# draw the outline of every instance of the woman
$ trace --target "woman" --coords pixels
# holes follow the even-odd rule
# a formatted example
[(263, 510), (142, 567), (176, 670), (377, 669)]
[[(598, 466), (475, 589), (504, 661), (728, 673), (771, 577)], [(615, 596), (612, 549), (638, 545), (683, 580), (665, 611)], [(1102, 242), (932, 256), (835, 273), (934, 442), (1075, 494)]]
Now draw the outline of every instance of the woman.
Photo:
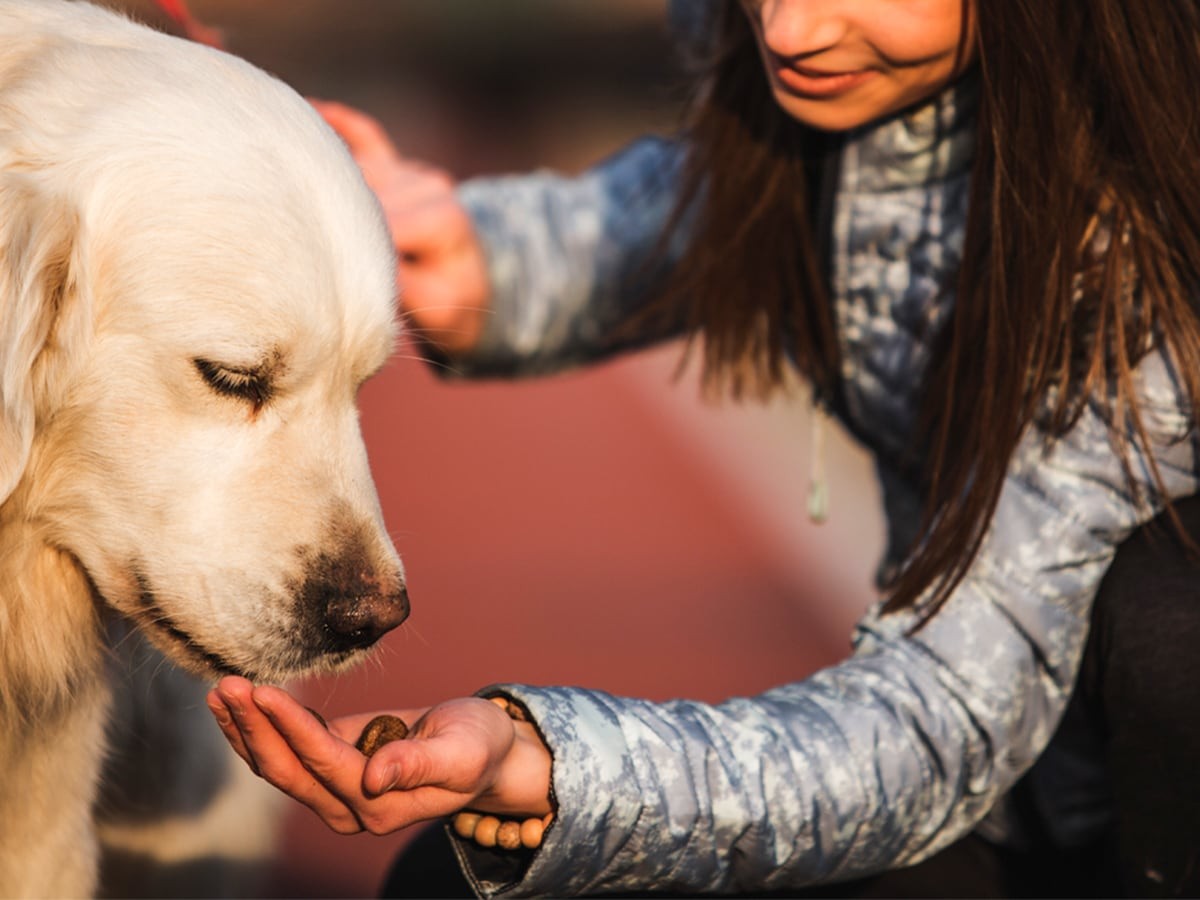
[[(467, 375), (527, 374), (589, 361), (683, 332), (703, 346), (707, 383), (737, 395), (770, 393), (790, 363), (812, 381), (817, 398), (875, 451), (889, 519), (889, 549), (879, 575), (888, 597), (860, 623), (853, 657), (800, 683), (718, 705), (654, 704), (575, 689), (497, 686), (531, 721), (510, 721), (499, 705), (468, 698), (433, 707), (415, 726), (416, 739), (387, 745), (368, 763), (279, 690), (226, 679), (209, 698), (230, 743), (270, 781), (310, 806), (334, 829), (385, 831), (466, 808), (508, 817), (555, 816), (536, 852), (497, 861), (464, 838), (457, 849), (481, 893), (755, 892), (853, 880), (849, 893), (899, 893), (898, 883), (855, 880), (883, 871), (984, 854), (967, 879), (983, 892), (1061, 893), (1061, 882), (1037, 880), (1045, 849), (1075, 886), (1117, 841), (1123, 890), (1142, 895), (1198, 887), (1197, 714), (1179, 700), (1194, 693), (1196, 614), (1188, 541), (1152, 543), (1131, 533), (1163, 511), (1171, 525), (1200, 517), (1183, 499), (1197, 491), (1193, 409), (1200, 394), (1200, 333), (1192, 298), (1200, 263), (1200, 168), (1193, 162), (1199, 127), (1180, 93), (1200, 75), (1200, 13), (1192, 0), (918, 0), (751, 0), (723, 4), (700, 29), (710, 63), (683, 139), (639, 143), (576, 180), (540, 176), (453, 185), (398, 158), (381, 134), (345, 108), (325, 107), (383, 200), (402, 259), (405, 306), (433, 347)], [(342, 737), (362, 724), (355, 716), (333, 726)]]

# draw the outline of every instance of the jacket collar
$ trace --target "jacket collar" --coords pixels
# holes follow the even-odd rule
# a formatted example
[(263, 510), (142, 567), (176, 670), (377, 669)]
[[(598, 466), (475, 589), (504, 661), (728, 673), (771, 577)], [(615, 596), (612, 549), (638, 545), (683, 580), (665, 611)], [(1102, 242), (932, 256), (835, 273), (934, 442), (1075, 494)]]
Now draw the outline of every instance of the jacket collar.
[(886, 119), (845, 133), (846, 146), (853, 146), (857, 173), (856, 188), (863, 193), (880, 193), (928, 185), (964, 174), (971, 168), (975, 149), (975, 122), (978, 109), (978, 78), (972, 71), (929, 100)]

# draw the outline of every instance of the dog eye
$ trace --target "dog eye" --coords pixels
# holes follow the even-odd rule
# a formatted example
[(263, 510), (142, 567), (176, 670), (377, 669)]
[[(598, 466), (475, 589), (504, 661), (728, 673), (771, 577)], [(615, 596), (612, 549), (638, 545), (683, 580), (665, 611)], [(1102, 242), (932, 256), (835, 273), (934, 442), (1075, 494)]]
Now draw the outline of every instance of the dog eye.
[(202, 358), (198, 358), (192, 361), (201, 376), (211, 389), (220, 394), (249, 402), (257, 412), (269, 399), (270, 389), (268, 381), (261, 372), (234, 367), (224, 366)]

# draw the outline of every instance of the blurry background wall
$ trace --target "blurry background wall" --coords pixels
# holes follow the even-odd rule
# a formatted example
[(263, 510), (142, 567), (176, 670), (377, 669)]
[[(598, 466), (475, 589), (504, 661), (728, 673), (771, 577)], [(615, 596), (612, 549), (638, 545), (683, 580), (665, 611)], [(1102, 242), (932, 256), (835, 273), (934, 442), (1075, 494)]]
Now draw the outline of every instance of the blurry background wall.
[[(594, 369), (535, 382), (470, 384), (440, 382), (402, 346), (394, 362), (362, 393), (363, 427), (389, 528), (408, 569), (414, 611), (409, 622), (387, 638), (375, 660), (352, 673), (296, 686), (324, 714), (427, 704), (499, 681), (586, 685), (651, 698), (683, 696), (716, 701), (802, 677), (846, 653), (851, 625), (873, 596), (870, 576), (883, 539), (875, 485), (865, 456), (839, 433), (829, 439), (832, 516), (819, 528), (806, 518), (810, 435), (805, 392), (762, 406), (702, 405), (692, 372), (673, 380), (681, 348), (674, 344)], [(658, 0), (191, 0), (196, 17), (222, 30), (229, 49), (277, 75), (305, 95), (345, 101), (379, 117), (405, 153), (437, 162), (462, 177), (543, 167), (575, 172), (643, 132), (673, 130), (682, 93)], [(298, 806), (290, 813), (272, 895), (304, 897), (371, 895), (407, 835), (338, 837)], [(171, 31), (148, 0), (107, 0), (108, 4)]]

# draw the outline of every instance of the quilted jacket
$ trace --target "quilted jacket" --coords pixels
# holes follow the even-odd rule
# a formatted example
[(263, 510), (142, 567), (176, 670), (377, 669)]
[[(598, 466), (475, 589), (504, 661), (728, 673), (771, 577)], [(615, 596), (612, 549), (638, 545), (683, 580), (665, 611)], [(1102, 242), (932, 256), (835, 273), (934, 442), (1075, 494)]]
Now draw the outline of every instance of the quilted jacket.
[[(557, 817), (531, 862), (515, 871), (497, 869), (461, 846), (469, 876), (482, 895), (555, 895), (655, 889), (685, 893), (759, 891), (855, 877), (920, 860), (979, 826), (996, 840), (1016, 840), (1003, 799), (1036, 760), (1048, 770), (1037, 799), (1053, 831), (1064, 843), (1084, 838), (1104, 817), (1100, 760), (1071, 739), (1069, 753), (1044, 752), (1059, 726), (1079, 668), (1094, 593), (1121, 540), (1163, 506), (1141, 459), (1133, 467), (1145, 490), (1134, 500), (1097, 410), (1089, 408), (1069, 433), (1049, 444), (1032, 429), (1014, 452), (999, 503), (978, 556), (947, 603), (928, 625), (911, 635), (912, 613), (882, 616), (876, 607), (857, 625), (851, 657), (802, 681), (715, 705), (683, 701), (654, 703), (575, 688), (499, 685), (529, 708), (552, 753)], [(958, 84), (919, 108), (843, 136), (831, 222), (831, 290), (842, 355), (840, 418), (874, 453), (883, 485), (892, 547), (908, 545), (919, 499), (896, 460), (909, 439), (930, 344), (952, 305), (965, 221), (973, 143), (974, 90)], [(645, 300), (649, 256), (673, 199), (683, 148), (669, 139), (644, 139), (576, 178), (544, 173), (465, 182), (460, 191), (485, 246), (494, 285), (494, 311), (478, 349), (454, 365), (464, 375), (520, 376), (585, 364), (666, 335), (618, 333), (615, 327)], [(1135, 374), (1157, 462), (1170, 495), (1185, 496), (1197, 490), (1193, 427), (1169, 355), (1155, 352), (1142, 360)]]

